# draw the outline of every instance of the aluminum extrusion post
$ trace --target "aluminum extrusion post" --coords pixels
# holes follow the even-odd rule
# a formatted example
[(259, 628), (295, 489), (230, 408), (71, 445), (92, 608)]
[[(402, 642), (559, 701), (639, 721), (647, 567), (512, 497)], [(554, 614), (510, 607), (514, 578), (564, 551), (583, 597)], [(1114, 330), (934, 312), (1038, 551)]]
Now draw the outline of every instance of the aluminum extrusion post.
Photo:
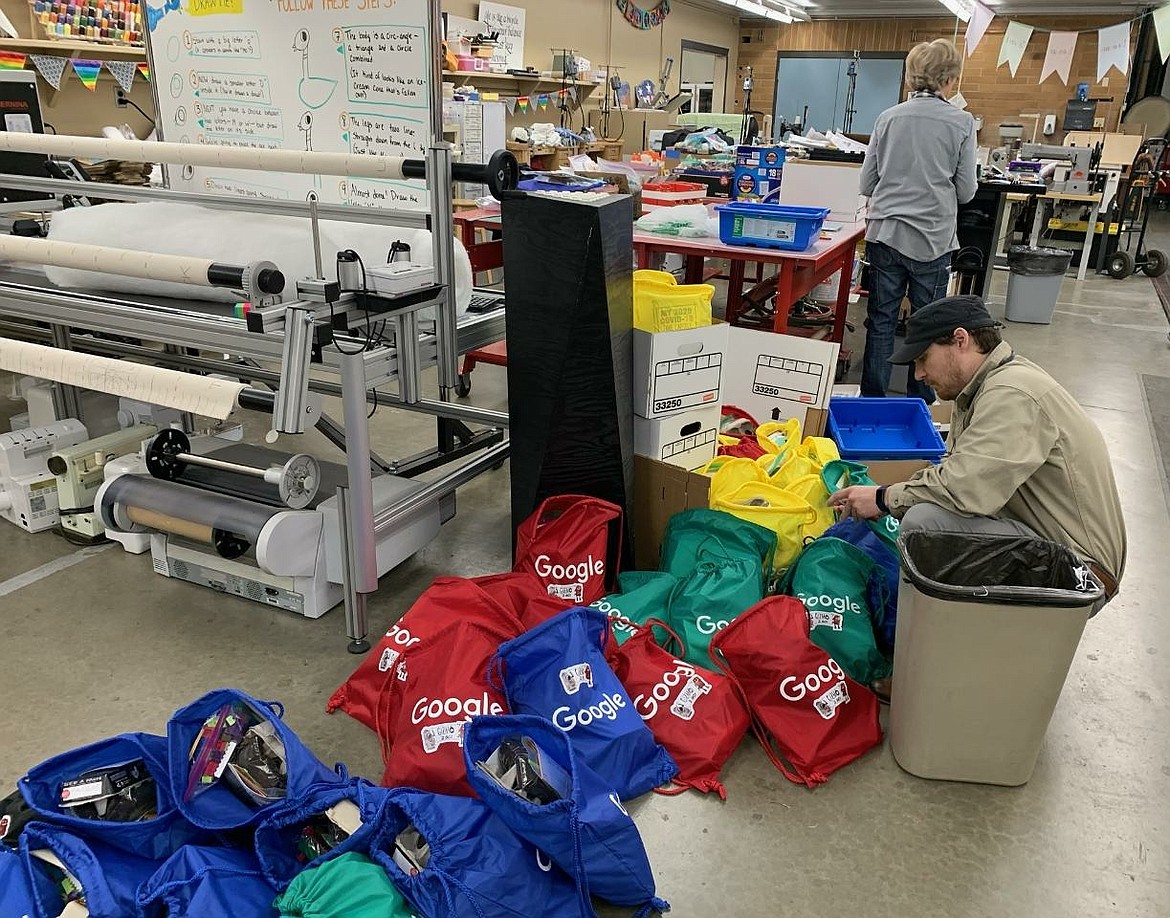
[[(80, 403), (76, 387), (60, 383), (54, 383), (51, 388), (51, 395), (56, 415), (59, 420), (74, 419), (85, 422), (81, 416)], [(53, 345), (64, 350), (71, 350), (71, 333), (69, 327), (52, 323), (51, 328)]]
[(399, 396), (402, 402), (406, 404), (418, 403), (420, 396), (420, 358), (418, 344), (418, 312), (412, 309), (397, 313), (393, 318), (395, 333), (395, 346), (397, 361)]
[(346, 648), (350, 654), (364, 654), (371, 648), (368, 639), (368, 613), (365, 594), (359, 593), (355, 590), (349, 526), (351, 515), (349, 501), (349, 488), (339, 485), (336, 490), (341, 555), (342, 559), (343, 595), (347, 638), (351, 639)]
[(347, 531), (349, 542), (347, 555), (352, 585), (346, 589), (353, 594), (355, 620), (361, 633), (349, 635), (355, 641), (365, 639), (367, 626), (364, 595), (375, 591), (378, 585), (372, 480), (370, 465), (370, 441), (366, 401), (367, 385), (363, 353), (341, 356), (341, 371), (349, 493)]
[(275, 442), (275, 433), (300, 434), (316, 423), (316, 418), (308, 419), (315, 410), (309, 399), (310, 366), (312, 350), (312, 329), (314, 321), (314, 312), (302, 304), (292, 304), (285, 309), (285, 323), (279, 387), (274, 396), (272, 432), (268, 435), (269, 442)]

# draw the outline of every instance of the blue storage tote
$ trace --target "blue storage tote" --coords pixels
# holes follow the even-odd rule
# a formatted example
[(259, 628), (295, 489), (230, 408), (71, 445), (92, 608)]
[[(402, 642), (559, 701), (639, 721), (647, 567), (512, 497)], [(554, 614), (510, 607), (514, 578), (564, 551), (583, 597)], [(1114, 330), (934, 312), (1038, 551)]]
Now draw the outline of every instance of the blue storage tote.
[(720, 217), (720, 239), (725, 245), (742, 246), (756, 246), (797, 251), (803, 251), (809, 248), (817, 237), (831, 209), (752, 203), (734, 203), (715, 207)]
[(830, 399), (827, 430), (829, 436), (837, 445), (842, 458), (854, 460), (890, 460), (923, 459), (937, 461), (945, 454), (945, 446), (933, 423), (929, 410), (923, 400), (915, 398), (887, 398), (835, 397)]

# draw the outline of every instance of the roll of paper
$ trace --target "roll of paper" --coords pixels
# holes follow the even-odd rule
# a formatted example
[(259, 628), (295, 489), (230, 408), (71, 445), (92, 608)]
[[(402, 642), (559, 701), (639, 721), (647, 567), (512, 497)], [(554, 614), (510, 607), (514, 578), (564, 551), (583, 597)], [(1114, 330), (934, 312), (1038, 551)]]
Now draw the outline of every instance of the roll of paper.
[(53, 347), (0, 337), (0, 369), (121, 396), (223, 420), (231, 413), (245, 384), (206, 376), (202, 376), (95, 355), (83, 354)]
[(179, 255), (167, 255), (94, 245), (8, 235), (0, 237), (0, 258), (12, 261), (115, 274), (132, 277), (203, 286), (213, 286), (207, 274), (213, 260)]
[(39, 153), (62, 157), (80, 157), (92, 160), (110, 159), (143, 162), (232, 168), (250, 170), (403, 180), (403, 158), (375, 155), (231, 147), (209, 144), (186, 144), (60, 135), (0, 132), (0, 151)]

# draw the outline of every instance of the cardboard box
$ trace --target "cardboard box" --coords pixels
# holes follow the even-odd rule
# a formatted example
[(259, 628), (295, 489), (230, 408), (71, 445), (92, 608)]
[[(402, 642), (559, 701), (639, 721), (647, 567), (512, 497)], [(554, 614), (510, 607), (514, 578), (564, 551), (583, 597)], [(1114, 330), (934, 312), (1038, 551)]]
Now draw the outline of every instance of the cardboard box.
[(729, 325), (720, 320), (710, 325), (688, 330), (654, 333), (634, 329), (633, 364), (634, 414), (644, 418), (657, 418), (682, 411), (710, 405), (721, 405), (724, 357), (727, 351)]
[(829, 221), (852, 223), (863, 221), (867, 208), (867, 199), (861, 196), (859, 189), (860, 185), (861, 164), (796, 160), (788, 160), (785, 164), (781, 179), (780, 203), (790, 206), (830, 207)]
[(807, 409), (827, 409), (834, 379), (840, 344), (743, 328), (731, 328), (726, 352), (735, 356), (727, 362), (724, 381), (723, 403), (736, 406), (750, 413), (761, 424), (774, 420), (799, 418), (803, 429), (808, 428)]
[(634, 456), (634, 496), (631, 528), (633, 533), (635, 565), (638, 570), (657, 570), (660, 562), (662, 536), (670, 517), (683, 510), (708, 507), (710, 481), (708, 477), (642, 456)]
[(716, 404), (655, 419), (634, 417), (634, 450), (636, 455), (645, 456), (686, 469), (697, 468), (714, 458), (718, 444), (718, 433), (721, 415), (720, 405)]
[(881, 460), (869, 461), (859, 460), (868, 466), (870, 476), (876, 484), (886, 486), (906, 481), (918, 471), (931, 465), (928, 460)]
[(802, 424), (802, 433), (803, 437), (824, 437), (826, 432), (828, 417), (828, 409), (807, 409)]

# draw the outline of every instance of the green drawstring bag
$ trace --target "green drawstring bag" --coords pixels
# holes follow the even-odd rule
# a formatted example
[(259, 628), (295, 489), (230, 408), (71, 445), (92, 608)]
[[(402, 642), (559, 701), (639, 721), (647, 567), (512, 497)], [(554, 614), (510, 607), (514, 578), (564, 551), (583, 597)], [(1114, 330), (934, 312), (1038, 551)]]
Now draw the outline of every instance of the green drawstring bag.
[(852, 679), (865, 685), (890, 676), (893, 666), (877, 647), (875, 629), (880, 627), (870, 603), (870, 596), (886, 589), (884, 573), (869, 555), (843, 540), (831, 537), (822, 537), (809, 542), (782, 580), (779, 592), (800, 599), (808, 611), (810, 640), (829, 654)]
[(619, 592), (608, 595), (592, 603), (592, 606), (606, 613), (611, 618), (611, 628), (615, 641), (619, 646), (638, 632), (639, 627), (651, 619), (666, 620), (670, 595), (677, 583), (677, 578), (666, 572), (628, 571), (620, 574), (618, 578)]
[[(668, 623), (681, 639), (684, 646), (682, 659), (693, 665), (710, 669), (709, 644), (716, 633), (726, 627), (740, 614), (761, 601), (765, 594), (765, 584), (761, 562), (753, 556), (717, 560), (712, 559), (699, 562), (687, 576), (679, 580), (670, 598)], [(774, 543), (774, 536), (768, 532), (769, 539)]]
[(282, 918), (418, 918), (403, 897), (393, 885), (383, 868), (360, 853), (348, 852), (299, 874), (273, 904)]
[[(703, 561), (748, 558), (754, 559), (762, 567), (766, 566), (770, 569), (776, 546), (776, 534), (769, 529), (719, 510), (703, 509), (691, 509), (676, 514), (669, 520), (663, 537), (660, 570), (681, 579), (695, 571), (696, 565)], [(710, 662), (704, 658), (703, 666)]]
[[(839, 490), (856, 485), (875, 486), (876, 482), (868, 475), (868, 467), (861, 463), (840, 459), (827, 462), (822, 471), (822, 478), (830, 495)], [(900, 524), (898, 519), (892, 515), (888, 514), (867, 522), (871, 529), (889, 544), (890, 548), (895, 550), (900, 531)]]

